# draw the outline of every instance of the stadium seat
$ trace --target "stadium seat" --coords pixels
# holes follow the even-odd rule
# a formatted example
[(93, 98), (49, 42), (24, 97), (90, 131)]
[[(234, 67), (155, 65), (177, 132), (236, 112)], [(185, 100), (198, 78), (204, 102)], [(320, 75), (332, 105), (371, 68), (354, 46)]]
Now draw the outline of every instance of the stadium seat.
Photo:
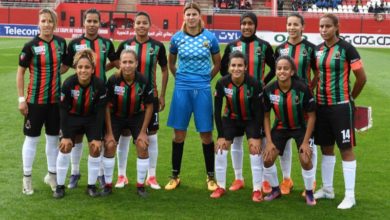
[(308, 8), (308, 12), (313, 12), (313, 9), (312, 8)]

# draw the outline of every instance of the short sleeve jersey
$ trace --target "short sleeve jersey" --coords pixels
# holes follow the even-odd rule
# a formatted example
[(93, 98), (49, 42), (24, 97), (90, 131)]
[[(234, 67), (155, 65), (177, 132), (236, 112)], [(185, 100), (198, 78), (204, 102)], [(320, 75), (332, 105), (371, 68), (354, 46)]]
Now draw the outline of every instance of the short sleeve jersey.
[(183, 89), (197, 89), (210, 88), (211, 74), (212, 63), (211, 56), (220, 52), (218, 41), (216, 37), (210, 31), (203, 29), (198, 35), (194, 36), (189, 35), (182, 31), (175, 33), (170, 42), (170, 54), (177, 55), (178, 61), (178, 67), (176, 72), (175, 83), (176, 88)]
[(233, 82), (230, 75), (226, 75), (218, 81), (216, 85), (215, 98), (226, 98), (226, 102), (224, 110), (223, 117), (227, 117), (231, 119), (250, 120), (254, 120), (255, 111), (259, 111), (259, 109), (252, 109), (252, 102), (261, 102), (263, 93), (261, 84), (251, 77), (246, 75), (244, 81), (241, 86), (236, 86)]
[(270, 44), (266, 41), (254, 36), (252, 40), (245, 40), (241, 38), (228, 44), (225, 49), (225, 51), (221, 63), (221, 75), (228, 75), (228, 67), (229, 57), (231, 53), (237, 50), (245, 54), (248, 60), (248, 72), (250, 76), (259, 81), (264, 82), (265, 72), (265, 63), (272, 69), (274, 69), (275, 63), (273, 50)]
[(143, 43), (138, 42), (135, 37), (134, 38), (124, 41), (120, 44), (117, 50), (116, 56), (119, 60), (121, 52), (125, 49), (129, 49), (133, 50), (137, 53), (138, 59), (138, 65), (137, 70), (144, 76), (154, 89), (154, 96), (157, 97), (158, 95), (157, 85), (156, 81), (156, 77), (157, 63), (162, 67), (167, 67), (167, 62), (166, 51), (164, 45), (160, 42), (151, 38), (147, 41)]
[(132, 84), (129, 85), (123, 78), (123, 76), (112, 75), (109, 79), (106, 85), (108, 97), (111, 113), (118, 117), (127, 118), (144, 111), (144, 104), (153, 103), (153, 89), (144, 77), (138, 72), (136, 72), (135, 78)]
[(24, 46), (19, 56), (19, 66), (29, 69), (30, 74), (29, 77), (29, 83), (27, 91), (27, 102), (33, 104), (45, 104), (58, 103), (60, 99), (60, 90), (61, 84), (60, 71), (61, 63), (64, 62), (66, 53), (66, 42), (63, 38), (54, 35), (51, 41), (47, 42), (37, 36), (27, 43)]
[(293, 79), (292, 84), (290, 90), (285, 93), (281, 91), (278, 85), (278, 82), (276, 81), (264, 88), (264, 100), (265, 112), (270, 112), (273, 108), (275, 115), (275, 119), (273, 127), (275, 129), (295, 129), (306, 128), (306, 122), (304, 116), (304, 112), (311, 112), (315, 111), (316, 104), (314, 99), (307, 85), (306, 85), (300, 80)]
[(297, 75), (304, 80), (308, 86), (311, 82), (311, 71), (316, 69), (315, 49), (315, 45), (311, 43), (305, 39), (294, 45), (288, 42), (283, 43), (275, 49), (275, 60), (280, 56), (289, 56), (293, 59), (295, 64), (297, 68)]
[(333, 105), (346, 103), (350, 102), (352, 98), (349, 78), (352, 65), (360, 66), (362, 65), (359, 54), (356, 49), (349, 43), (341, 39), (331, 47), (328, 47), (324, 42), (316, 47), (316, 55), (317, 67), (319, 71), (319, 78), (317, 86), (317, 93), (316, 97), (318, 105)]
[(96, 76), (106, 82), (106, 73), (105, 68), (107, 60), (113, 61), (116, 59), (115, 50), (113, 43), (108, 39), (98, 36), (95, 40), (90, 40), (83, 35), (81, 37), (73, 39), (69, 44), (68, 49), (67, 59), (65, 64), (68, 66), (73, 66), (73, 61), (74, 57), (77, 52), (87, 48), (91, 49), (95, 52), (96, 56), (96, 60), (95, 75)]
[(69, 115), (82, 116), (89, 116), (97, 113), (96, 110), (99, 107), (106, 104), (106, 89), (103, 81), (95, 76), (93, 76), (89, 85), (85, 86), (80, 85), (76, 73), (66, 79), (62, 87), (61, 98), (61, 108), (66, 109)]

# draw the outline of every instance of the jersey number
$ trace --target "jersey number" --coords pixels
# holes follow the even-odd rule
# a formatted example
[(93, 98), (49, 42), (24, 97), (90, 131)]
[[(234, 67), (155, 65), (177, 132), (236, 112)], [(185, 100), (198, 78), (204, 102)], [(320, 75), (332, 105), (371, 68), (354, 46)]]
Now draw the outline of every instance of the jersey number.
[(349, 140), (350, 138), (350, 129), (345, 129), (347, 130), (343, 130), (341, 131), (343, 138), (343, 140)]

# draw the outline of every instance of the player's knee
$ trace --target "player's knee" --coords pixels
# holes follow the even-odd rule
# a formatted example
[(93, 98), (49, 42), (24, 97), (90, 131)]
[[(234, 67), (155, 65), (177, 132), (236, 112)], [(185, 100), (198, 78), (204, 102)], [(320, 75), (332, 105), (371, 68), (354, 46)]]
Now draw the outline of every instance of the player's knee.
[(137, 147), (137, 153), (139, 158), (141, 159), (145, 159), (149, 157), (148, 153), (148, 149), (146, 147), (146, 149), (141, 147)]
[(111, 142), (105, 143), (105, 144), (104, 148), (105, 146), (104, 156), (110, 158), (115, 156), (116, 150), (116, 145), (112, 140)]
[(207, 144), (208, 144), (212, 143), (213, 139), (212, 141), (212, 133), (210, 132), (204, 132), (200, 133), (200, 136), (202, 140), (202, 143)]
[(101, 142), (99, 141), (92, 141), (89, 146), (90, 148), (90, 154), (92, 157), (96, 157), (100, 156), (100, 154)]

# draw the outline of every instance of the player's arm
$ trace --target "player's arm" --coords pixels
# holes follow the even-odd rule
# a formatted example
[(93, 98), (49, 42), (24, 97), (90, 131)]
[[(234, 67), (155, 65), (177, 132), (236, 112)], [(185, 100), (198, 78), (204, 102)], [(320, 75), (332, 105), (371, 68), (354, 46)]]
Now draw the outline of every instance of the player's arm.
[(265, 76), (264, 80), (264, 84), (266, 85), (272, 80), (275, 75), (275, 60), (274, 53), (272, 47), (268, 44), (266, 51), (265, 60), (266, 63), (270, 69), (267, 75)]
[(176, 66), (177, 54), (175, 54), (169, 53), (168, 60), (168, 66), (170, 71), (174, 77), (176, 76), (176, 72), (177, 70)]
[(362, 90), (367, 80), (367, 77), (364, 69), (362, 65), (361, 67), (357, 69), (353, 69), (353, 66), (352, 69), (356, 79), (353, 87), (352, 92), (351, 94), (353, 99), (356, 99)]
[(19, 66), (18, 65), (16, 80), (17, 91), (19, 99), (18, 98), (19, 103), (19, 107), (18, 105), (19, 110), (23, 116), (26, 116), (28, 113), (28, 108), (24, 95), (24, 76), (26, 69), (25, 67)]
[(211, 79), (213, 79), (220, 70), (221, 66), (221, 56), (219, 52), (217, 53), (212, 55), (213, 67), (211, 73)]
[(160, 107), (159, 111), (163, 111), (165, 107), (165, 98), (167, 85), (169, 76), (168, 72), (168, 68), (167, 66), (163, 66), (162, 68), (161, 66), (162, 82), (160, 93), (159, 101)]
[(69, 69), (70, 67), (64, 64), (62, 64), (60, 68), (60, 74), (62, 74), (66, 73)]
[(149, 145), (147, 133), (147, 129), (149, 124), (152, 117), (153, 111), (153, 105), (152, 103), (148, 103), (144, 106), (146, 106), (145, 114), (141, 130), (136, 141), (136, 143), (140, 141), (144, 142), (147, 146)]

